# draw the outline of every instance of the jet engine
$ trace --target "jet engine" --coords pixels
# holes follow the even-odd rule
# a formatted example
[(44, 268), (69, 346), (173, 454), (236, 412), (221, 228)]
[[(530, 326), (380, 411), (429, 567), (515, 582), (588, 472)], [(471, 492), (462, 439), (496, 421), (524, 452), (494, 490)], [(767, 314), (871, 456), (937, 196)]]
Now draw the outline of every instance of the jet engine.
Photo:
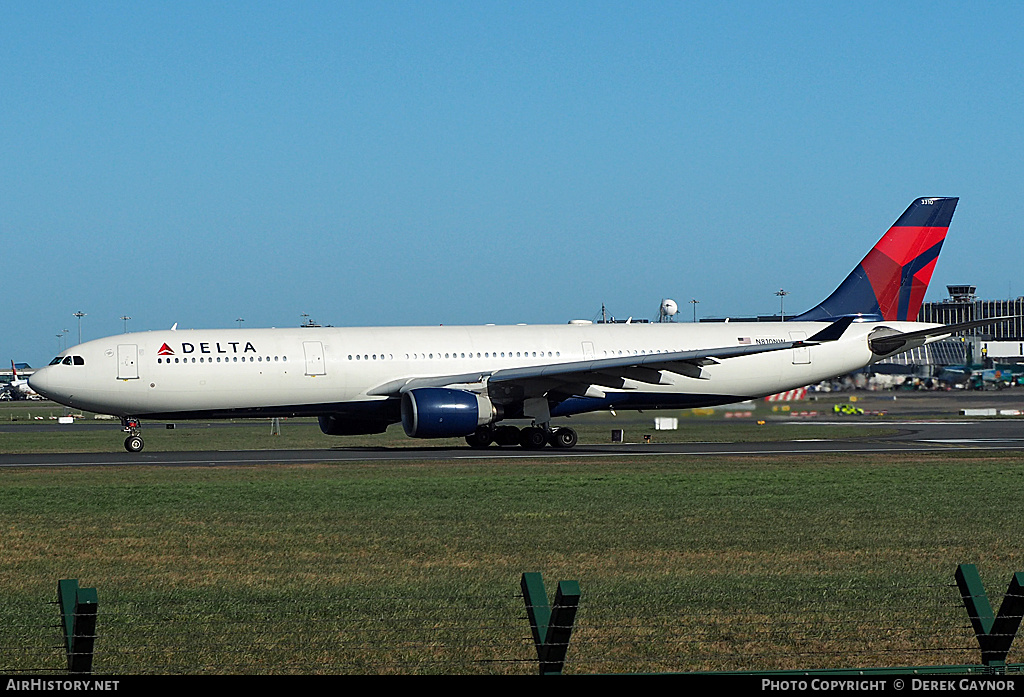
[(444, 388), (417, 388), (404, 393), (402, 397), (401, 414), (404, 431), (408, 436), (422, 438), (461, 437), (473, 433), (478, 427), (493, 421), (498, 417), (498, 410), (486, 396), (463, 390)]

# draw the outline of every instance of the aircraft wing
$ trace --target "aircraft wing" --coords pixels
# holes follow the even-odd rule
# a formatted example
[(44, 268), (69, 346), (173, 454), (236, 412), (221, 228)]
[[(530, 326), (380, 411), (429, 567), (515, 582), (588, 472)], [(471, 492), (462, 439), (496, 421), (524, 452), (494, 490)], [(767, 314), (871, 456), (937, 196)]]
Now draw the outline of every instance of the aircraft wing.
[(597, 385), (607, 381), (609, 376), (625, 378), (653, 384), (659, 384), (661, 371), (668, 371), (700, 379), (701, 368), (725, 359), (808, 346), (838, 339), (849, 325), (853, 318), (844, 318), (834, 323), (809, 339), (768, 344), (741, 345), (685, 351), (609, 358), (569, 363), (506, 369), (495, 371), (490, 378), (491, 383), (513, 382), (526, 379), (552, 377), (585, 381), (588, 376), (594, 376)]
[(529, 394), (541, 394), (557, 387), (582, 395), (592, 385), (614, 388), (622, 388), (626, 379), (651, 384), (666, 384), (662, 370), (702, 380), (702, 368), (726, 359), (814, 345), (839, 339), (853, 321), (853, 317), (844, 317), (830, 324), (824, 329), (808, 339), (767, 344), (751, 344), (654, 354), (627, 356), (513, 368), (484, 372), (414, 378), (389, 382), (370, 391), (369, 395), (394, 396), (416, 388), (480, 384), (485, 382), (492, 386), (519, 387)]

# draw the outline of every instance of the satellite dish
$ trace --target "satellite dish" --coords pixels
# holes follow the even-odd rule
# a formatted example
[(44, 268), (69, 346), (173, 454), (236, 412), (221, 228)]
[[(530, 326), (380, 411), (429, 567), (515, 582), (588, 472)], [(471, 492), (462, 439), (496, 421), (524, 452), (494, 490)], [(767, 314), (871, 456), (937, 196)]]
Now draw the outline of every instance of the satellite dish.
[(659, 321), (665, 322), (668, 321), (672, 321), (672, 319), (678, 312), (678, 305), (673, 299), (662, 299), (659, 311)]

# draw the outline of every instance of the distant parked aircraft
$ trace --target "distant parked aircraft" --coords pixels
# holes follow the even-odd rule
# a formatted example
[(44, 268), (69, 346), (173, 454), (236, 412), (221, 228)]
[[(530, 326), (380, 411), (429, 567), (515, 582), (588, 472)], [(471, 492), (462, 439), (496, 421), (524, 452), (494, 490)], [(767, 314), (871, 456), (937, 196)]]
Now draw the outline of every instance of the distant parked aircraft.
[(0, 392), (0, 400), (7, 401), (27, 399), (38, 399), (39, 396), (30, 386), (27, 379), (19, 378), (14, 361), (11, 361), (12, 373), (12, 379)]

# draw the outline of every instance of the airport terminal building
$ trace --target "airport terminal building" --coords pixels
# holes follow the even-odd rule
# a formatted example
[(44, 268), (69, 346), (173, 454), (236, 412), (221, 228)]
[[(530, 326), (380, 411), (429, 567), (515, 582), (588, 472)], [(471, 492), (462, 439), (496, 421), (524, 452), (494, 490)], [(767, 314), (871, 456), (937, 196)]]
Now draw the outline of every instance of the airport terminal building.
[(917, 319), (921, 322), (951, 324), (995, 317), (1013, 316), (1009, 320), (971, 330), (955, 337), (926, 346), (889, 359), (885, 362), (899, 365), (934, 366), (963, 365), (967, 363), (982, 364), (988, 361), (1003, 363), (1024, 362), (1024, 297), (1004, 300), (982, 300), (977, 298), (975, 285), (947, 285), (949, 297), (939, 302), (926, 302), (922, 306)]

